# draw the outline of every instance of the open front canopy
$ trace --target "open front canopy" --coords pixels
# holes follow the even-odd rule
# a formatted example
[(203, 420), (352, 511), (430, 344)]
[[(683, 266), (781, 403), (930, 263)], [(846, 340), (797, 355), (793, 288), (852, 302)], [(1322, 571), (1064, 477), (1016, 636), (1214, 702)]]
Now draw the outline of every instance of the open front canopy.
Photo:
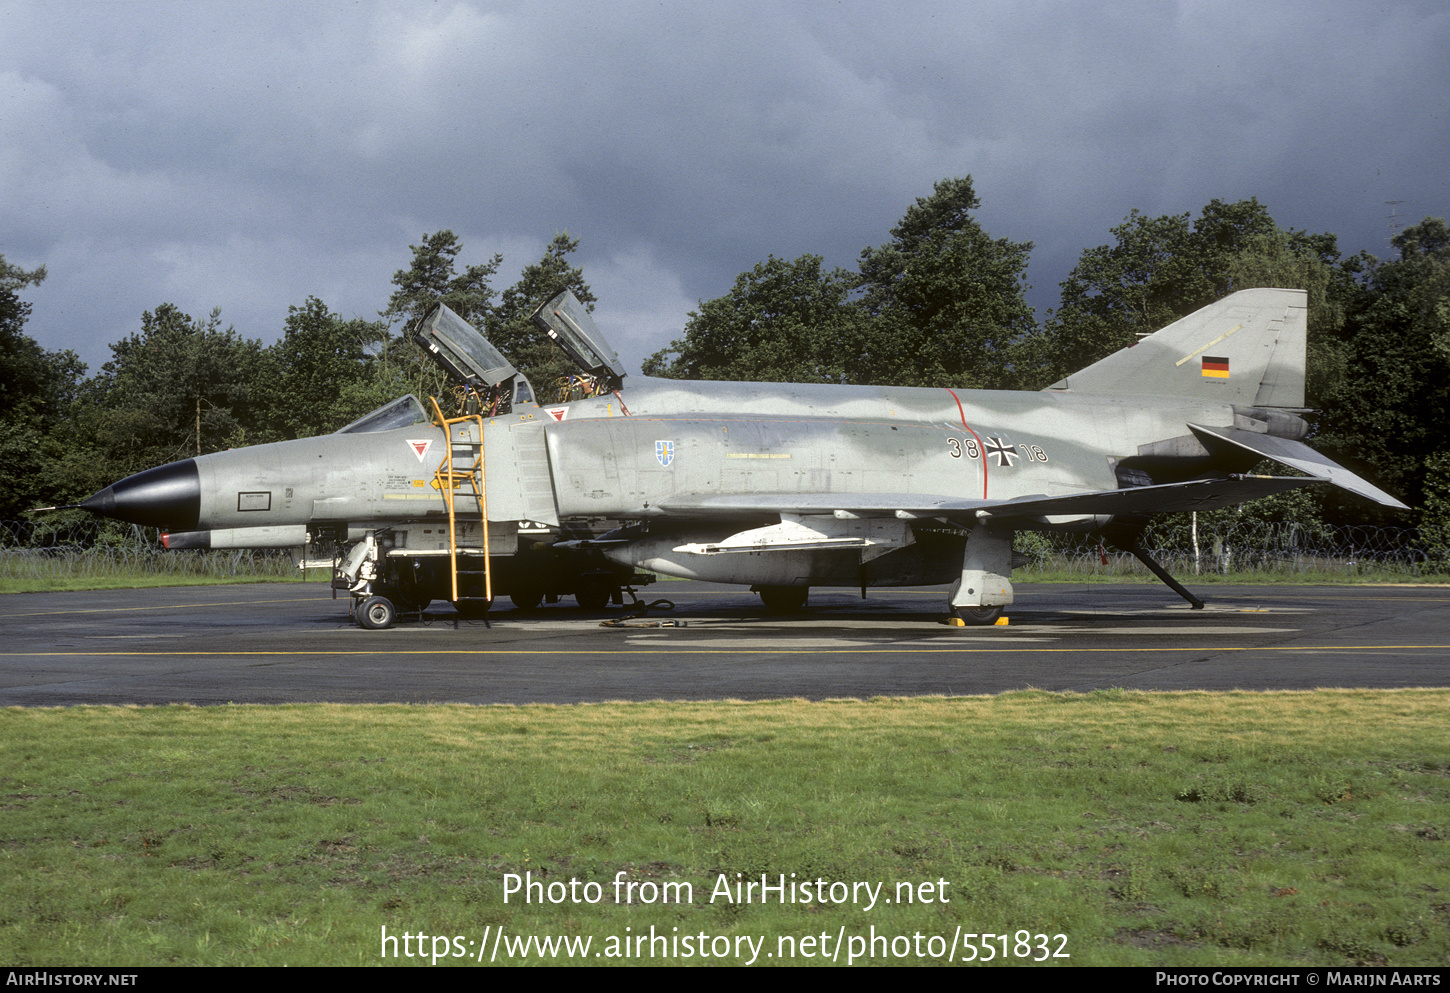
[(412, 330), (412, 338), (458, 382), (467, 384), (479, 391), (496, 386), (518, 375), (518, 371), (501, 353), (464, 319), (441, 303), (434, 306)]

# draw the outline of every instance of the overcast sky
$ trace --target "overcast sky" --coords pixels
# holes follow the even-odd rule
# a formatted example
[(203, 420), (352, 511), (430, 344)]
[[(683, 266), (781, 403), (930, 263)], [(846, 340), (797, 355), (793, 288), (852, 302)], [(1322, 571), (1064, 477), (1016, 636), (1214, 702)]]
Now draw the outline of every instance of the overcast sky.
[(4, 0), (0, 15), (0, 251), (11, 264), (48, 267), (27, 329), (45, 348), (74, 348), (95, 372), (145, 311), (167, 301), (198, 317), (216, 308), (244, 337), (276, 340), (290, 306), (316, 295), (345, 317), (376, 317), (423, 234), (450, 227), (464, 241), (463, 265), (504, 253), (500, 290), (563, 229), (583, 239), (576, 259), (599, 299), (595, 316), (630, 368), (679, 334), (689, 311), (769, 255), (822, 254), (830, 265), (852, 266), (940, 178), (970, 174), (983, 205), (977, 215), (992, 236), (1034, 242), (1029, 297), (1041, 319), (1082, 249), (1106, 243), (1128, 212), (1196, 214), (1211, 199), (1259, 198), (1281, 226), (1337, 233), (1342, 250), (1388, 255), (1392, 199), (1401, 225), (1450, 211), (1450, 5), (1437, 2), (855, 2), (277, 3)]

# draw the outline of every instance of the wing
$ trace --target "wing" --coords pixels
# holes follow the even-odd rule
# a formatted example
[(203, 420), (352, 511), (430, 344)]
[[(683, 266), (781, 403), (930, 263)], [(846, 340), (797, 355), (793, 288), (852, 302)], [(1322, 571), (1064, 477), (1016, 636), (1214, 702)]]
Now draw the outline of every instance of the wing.
[(676, 496), (661, 502), (656, 509), (664, 516), (709, 519), (756, 516), (777, 513), (803, 516), (937, 518), (967, 523), (985, 519), (1042, 521), (1046, 518), (1064, 516), (1136, 515), (1217, 509), (1305, 485), (1328, 481), (1320, 478), (1234, 475), (1226, 478), (1052, 496), (1033, 495), (1004, 500), (986, 500), (923, 494), (819, 494), (779, 493)]

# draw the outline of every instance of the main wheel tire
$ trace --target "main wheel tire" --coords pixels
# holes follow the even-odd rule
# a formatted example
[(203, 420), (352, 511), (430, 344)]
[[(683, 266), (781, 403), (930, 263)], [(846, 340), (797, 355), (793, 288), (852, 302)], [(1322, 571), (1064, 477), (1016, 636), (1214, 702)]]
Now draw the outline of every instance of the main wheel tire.
[(805, 607), (809, 593), (809, 587), (801, 586), (762, 586), (758, 590), (767, 612), (774, 614), (796, 613)]
[(365, 629), (374, 630), (380, 630), (390, 628), (396, 619), (396, 609), (393, 603), (385, 597), (379, 596), (372, 596), (363, 600), (357, 609), (356, 615), (359, 625)]
[(608, 584), (598, 581), (587, 581), (576, 590), (574, 596), (580, 608), (590, 611), (596, 611), (604, 609), (610, 601), (613, 591)]
[(962, 620), (969, 626), (982, 626), (993, 625), (1002, 614), (1004, 608), (1000, 605), (994, 606), (970, 606), (956, 607), (953, 611), (954, 615)]
[(510, 594), (510, 599), (516, 609), (523, 611), (530, 611), (539, 607), (544, 597), (542, 589), (524, 588)]

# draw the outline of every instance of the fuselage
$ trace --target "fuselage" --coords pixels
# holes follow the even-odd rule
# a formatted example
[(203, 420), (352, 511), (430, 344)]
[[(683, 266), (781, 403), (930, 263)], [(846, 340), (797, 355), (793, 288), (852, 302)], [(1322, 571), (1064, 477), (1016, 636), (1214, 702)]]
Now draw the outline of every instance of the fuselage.
[[(620, 392), (555, 406), (531, 407), (482, 422), (489, 520), (552, 523), (578, 517), (647, 520), (664, 516), (672, 499), (729, 494), (924, 494), (997, 500), (1118, 488), (1120, 465), (1158, 453), (1156, 465), (1171, 465), (1174, 440), (1189, 438), (1178, 461), (1194, 472), (1206, 453), (1192, 443), (1186, 425), (1231, 426), (1233, 406), (1173, 398), (1125, 400), (1066, 392), (1011, 392), (898, 387), (686, 382), (637, 378)], [(438, 425), (421, 422), (386, 430), (333, 434), (203, 455), (129, 477), (93, 498), (99, 512), (179, 531), (324, 523), (366, 526), (439, 517), (447, 512), (435, 475), (448, 443)], [(454, 443), (477, 442), (472, 424), (456, 425)]]
[[(577, 402), (544, 430), (555, 499), (561, 517), (597, 515), (647, 519), (665, 514), (672, 498), (718, 494), (909, 494), (1001, 500), (1028, 495), (1055, 495), (1117, 488), (1120, 462), (1141, 457), (1156, 443), (1191, 436), (1186, 424), (1232, 425), (1233, 406), (1165, 398), (1159, 403), (1060, 393), (811, 385), (714, 383), (644, 380), (621, 395)], [(1206, 454), (1188, 445), (1185, 464)]]

